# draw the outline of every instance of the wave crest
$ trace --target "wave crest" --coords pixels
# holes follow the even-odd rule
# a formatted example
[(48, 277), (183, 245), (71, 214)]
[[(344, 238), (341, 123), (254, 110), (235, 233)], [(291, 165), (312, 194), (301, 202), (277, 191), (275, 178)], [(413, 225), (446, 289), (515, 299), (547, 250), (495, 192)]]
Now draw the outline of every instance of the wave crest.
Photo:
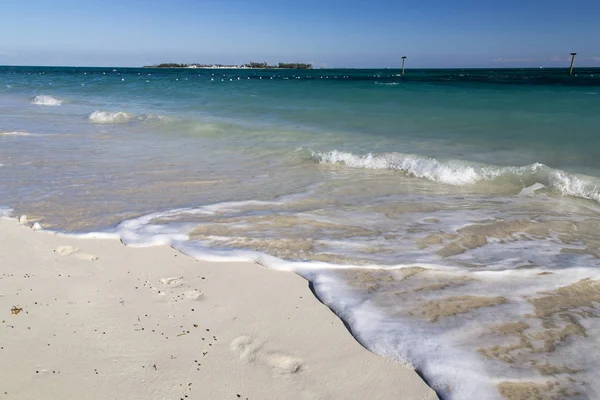
[(16, 132), (0, 132), (0, 136), (30, 136), (30, 133), (22, 132), (14, 131)]
[(580, 175), (576, 176), (561, 170), (551, 169), (548, 178), (550, 188), (560, 193), (561, 194), (595, 201), (600, 203), (600, 182), (594, 178)]
[(357, 155), (347, 152), (335, 150), (327, 152), (312, 152), (312, 158), (320, 164), (337, 164), (352, 168), (399, 171), (411, 176), (445, 184), (460, 186), (469, 185), (485, 182), (510, 182), (524, 186), (528, 186), (539, 183), (560, 194), (592, 200), (600, 202), (600, 181), (596, 178), (583, 175), (569, 173), (565, 171), (551, 168), (543, 164), (539, 163), (523, 166), (503, 166), (491, 165), (459, 160), (440, 161), (434, 158), (411, 154), (394, 153)]
[(39, 96), (35, 96), (31, 103), (36, 105), (51, 106), (58, 106), (62, 104), (63, 100), (58, 99), (54, 97), (46, 95), (37, 95)]
[(88, 120), (94, 123), (103, 123), (107, 124), (114, 123), (123, 123), (128, 122), (132, 120), (136, 117), (135, 115), (120, 111), (116, 112), (102, 111), (94, 111), (89, 115)]

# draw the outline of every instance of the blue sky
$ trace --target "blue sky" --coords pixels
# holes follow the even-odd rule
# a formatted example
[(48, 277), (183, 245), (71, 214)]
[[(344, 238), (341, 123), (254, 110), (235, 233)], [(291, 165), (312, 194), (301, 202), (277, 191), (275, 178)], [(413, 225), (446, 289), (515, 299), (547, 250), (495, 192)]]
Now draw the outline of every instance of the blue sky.
[(59, 65), (136, 66), (163, 62), (242, 63), (249, 61), (288, 61), (311, 62), (317, 67), (392, 67), (400, 65), (404, 54), (410, 67), (568, 66), (570, 51), (578, 52), (577, 65), (600, 66), (600, 0), (243, 0), (106, 0), (102, 1), (72, 0), (0, 0), (0, 65)]

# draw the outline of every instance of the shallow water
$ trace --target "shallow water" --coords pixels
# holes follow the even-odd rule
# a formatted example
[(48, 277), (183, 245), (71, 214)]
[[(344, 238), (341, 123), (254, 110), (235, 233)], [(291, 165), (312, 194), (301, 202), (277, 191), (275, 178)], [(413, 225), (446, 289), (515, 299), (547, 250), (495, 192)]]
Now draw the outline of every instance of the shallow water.
[(571, 79), (560, 70), (458, 70), (412, 71), (403, 78), (394, 70), (184, 70), (0, 67), (0, 216), (10, 207), (14, 216), (24, 214), (47, 229), (82, 235), (118, 236), (129, 245), (143, 246), (166, 243), (200, 259), (248, 259), (272, 268), (293, 270), (311, 280), (318, 296), (348, 323), (354, 336), (370, 350), (416, 367), (444, 399), (529, 398), (538, 392), (559, 398), (600, 398), (596, 356), (600, 343), (597, 306), (600, 301), (600, 135), (599, 71), (581, 70)]

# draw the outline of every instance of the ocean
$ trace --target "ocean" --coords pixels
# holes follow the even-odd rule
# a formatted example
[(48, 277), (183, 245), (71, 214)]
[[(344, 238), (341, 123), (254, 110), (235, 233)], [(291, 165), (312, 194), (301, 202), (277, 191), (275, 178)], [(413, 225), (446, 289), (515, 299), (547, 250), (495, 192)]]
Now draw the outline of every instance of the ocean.
[(398, 70), (255, 70), (56, 67), (0, 67), (0, 215), (17, 217), (23, 214), (47, 230), (76, 236), (118, 238), (131, 247), (169, 244), (183, 253), (204, 260), (248, 260), (270, 268), (293, 271), (307, 278), (315, 295), (344, 321), (353, 336), (367, 349), (415, 368), (443, 399), (525, 399), (535, 395), (579, 399), (600, 398), (600, 162), (600, 69), (577, 68), (571, 78), (565, 69), (502, 69), (408, 70), (403, 78)]

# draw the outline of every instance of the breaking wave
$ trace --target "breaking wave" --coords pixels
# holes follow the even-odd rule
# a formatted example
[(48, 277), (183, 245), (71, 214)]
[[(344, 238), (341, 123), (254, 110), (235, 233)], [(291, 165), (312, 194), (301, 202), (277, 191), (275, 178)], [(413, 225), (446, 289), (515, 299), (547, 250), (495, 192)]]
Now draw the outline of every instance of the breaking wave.
[(89, 115), (88, 120), (94, 123), (102, 123), (106, 124), (117, 123), (123, 123), (128, 122), (136, 118), (135, 115), (120, 111), (116, 112), (102, 111), (94, 111)]
[(334, 150), (327, 152), (312, 152), (312, 159), (319, 163), (343, 165), (350, 168), (399, 171), (411, 176), (445, 184), (458, 186), (469, 185), (485, 182), (510, 182), (527, 187), (539, 182), (551, 190), (561, 194), (595, 201), (600, 203), (600, 180), (591, 176), (569, 173), (559, 169), (554, 169), (540, 163), (536, 163), (523, 166), (499, 166), (459, 160), (440, 161), (434, 158), (411, 154), (392, 153), (357, 155), (347, 152)]
[(0, 136), (30, 136), (30, 133), (14, 131), (15, 132), (0, 132)]
[(168, 121), (168, 118), (159, 114), (152, 114), (138, 115), (122, 111), (104, 111), (98, 110), (93, 112), (88, 116), (88, 120), (93, 123), (102, 124), (112, 124), (125, 123), (133, 121), (160, 122)]
[(58, 106), (62, 104), (63, 100), (58, 99), (54, 97), (46, 95), (39, 95), (34, 97), (31, 103), (36, 105), (51, 106)]
[(11, 217), (12, 211), (12, 209), (7, 207), (1, 206), (0, 207), (0, 218), (7, 218)]

